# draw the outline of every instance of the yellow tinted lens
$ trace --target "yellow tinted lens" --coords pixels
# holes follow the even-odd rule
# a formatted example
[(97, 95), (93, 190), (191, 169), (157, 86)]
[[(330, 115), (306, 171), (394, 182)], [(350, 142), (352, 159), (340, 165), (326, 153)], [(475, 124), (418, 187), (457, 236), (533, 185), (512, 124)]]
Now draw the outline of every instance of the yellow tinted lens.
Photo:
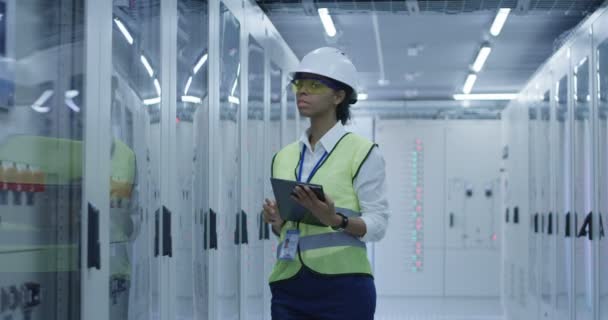
[(329, 88), (318, 80), (310, 79), (300, 79), (292, 82), (292, 89), (294, 93), (296, 93), (301, 90), (305, 90), (311, 94), (321, 94), (326, 92)]

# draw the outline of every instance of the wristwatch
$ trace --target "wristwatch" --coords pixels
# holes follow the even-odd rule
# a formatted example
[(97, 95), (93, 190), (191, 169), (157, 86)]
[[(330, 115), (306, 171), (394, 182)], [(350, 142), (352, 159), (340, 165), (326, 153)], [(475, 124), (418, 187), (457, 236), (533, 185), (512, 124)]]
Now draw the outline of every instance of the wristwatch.
[(349, 219), (343, 214), (339, 212), (335, 213), (340, 216), (341, 216), (342, 220), (340, 224), (337, 226), (331, 226), (331, 228), (335, 231), (343, 231), (348, 225)]

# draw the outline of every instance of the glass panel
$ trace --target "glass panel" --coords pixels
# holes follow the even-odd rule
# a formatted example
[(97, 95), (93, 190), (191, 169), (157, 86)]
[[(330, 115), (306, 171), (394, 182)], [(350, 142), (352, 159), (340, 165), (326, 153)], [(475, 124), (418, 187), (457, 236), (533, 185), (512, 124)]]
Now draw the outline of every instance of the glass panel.
[[(176, 319), (208, 319), (208, 297), (209, 278), (208, 273), (208, 258), (205, 245), (205, 221), (209, 206), (208, 175), (209, 156), (208, 145), (209, 130), (208, 121), (209, 112), (208, 93), (208, 0), (178, 0), (178, 21), (179, 35), (177, 41), (177, 94), (179, 98), (176, 104), (176, 144), (179, 156), (175, 167), (178, 172), (178, 185), (185, 187), (180, 190), (181, 199), (180, 208), (173, 214), (181, 214), (180, 223), (179, 241), (175, 242), (176, 273), (178, 285)], [(192, 190), (185, 186), (192, 186)], [(194, 221), (194, 226), (189, 222)]]
[(571, 178), (570, 165), (570, 128), (568, 98), (568, 76), (563, 76), (556, 84), (555, 90), (556, 124), (556, 149), (554, 154), (556, 183), (554, 192), (556, 201), (556, 210), (557, 222), (556, 226), (557, 236), (556, 263), (556, 279), (561, 280), (556, 282), (557, 319), (569, 319), (570, 281), (572, 276), (571, 253), (571, 235), (573, 234), (572, 221), (570, 213), (571, 208), (570, 189)]
[(597, 141), (599, 156), (599, 171), (597, 176), (599, 180), (599, 191), (598, 195), (600, 215), (600, 277), (599, 281), (600, 287), (600, 300), (599, 304), (600, 312), (600, 320), (608, 320), (608, 275), (605, 270), (608, 270), (608, 242), (606, 236), (606, 232), (608, 229), (608, 40), (605, 40), (599, 47), (597, 52), (598, 58), (597, 74), (598, 80), (598, 96), (599, 100), (598, 107), (599, 122), (598, 125), (598, 141)]
[(286, 133), (285, 140), (286, 138), (285, 144), (291, 143), (298, 138), (299, 138), (297, 130), (296, 122), (296, 118), (297, 106), (295, 95), (289, 86), (286, 90), (287, 91), (286, 120)]
[[(6, 1), (0, 0), (0, 42), (4, 43), (0, 48), (0, 285), (2, 289), (2, 319), (80, 319), (80, 252), (83, 169), (84, 97), (84, 0), (57, 0)], [(37, 296), (41, 301), (21, 299), (22, 293)]]
[(249, 217), (247, 227), (249, 232), (248, 245), (243, 247), (246, 253), (245, 270), (245, 278), (247, 289), (245, 293), (246, 300), (244, 313), (248, 319), (263, 319), (263, 290), (267, 285), (267, 277), (263, 276), (264, 272), (263, 249), (264, 227), (260, 208), (264, 200), (265, 167), (269, 165), (265, 162), (264, 107), (265, 78), (264, 67), (264, 50), (253, 38), (249, 36), (248, 59), (249, 72), (248, 77), (248, 99), (247, 146), (248, 162), (246, 174), (248, 175), (245, 199), (245, 211)]
[(218, 249), (217, 254), (218, 264), (221, 268), (218, 273), (218, 285), (216, 289), (218, 314), (218, 319), (238, 319), (239, 307), (238, 295), (239, 291), (239, 252), (235, 237), (235, 229), (237, 225), (236, 215), (240, 215), (239, 209), (240, 171), (240, 141), (239, 137), (240, 85), (239, 79), (241, 67), (240, 60), (240, 23), (222, 2), (220, 9), (220, 56), (221, 60), (219, 73), (220, 77), (220, 108), (219, 139), (218, 143), (220, 154), (219, 169), (219, 192), (220, 200), (218, 210)]
[(178, 55), (176, 63), (177, 69), (176, 133), (175, 142), (177, 155), (175, 164), (171, 166), (176, 170), (179, 189), (177, 190), (180, 201), (174, 211), (174, 222), (177, 218), (178, 236), (173, 236), (174, 254), (176, 273), (172, 275), (176, 282), (176, 306), (170, 318), (177, 319), (198, 319), (206, 319), (208, 315), (207, 289), (208, 284), (206, 255), (203, 251), (204, 224), (201, 215), (208, 206), (207, 178), (206, 171), (208, 152), (199, 149), (206, 144), (208, 123), (204, 114), (208, 114), (208, 2), (204, 0), (178, 0), (178, 28), (177, 49)]
[[(538, 169), (537, 158), (537, 146), (538, 109), (538, 103), (532, 100), (527, 102), (528, 111), (529, 139), (528, 149), (529, 161), (529, 172), (528, 176), (529, 182), (529, 197), (530, 215), (529, 232), (528, 262), (529, 296), (534, 297), (534, 301), (530, 302), (537, 306), (539, 292), (538, 283), (538, 274), (539, 270), (538, 263), (539, 256), (538, 249), (540, 238), (540, 232), (538, 224), (540, 218), (540, 214), (537, 201), (537, 173)], [(531, 309), (536, 310), (536, 308)]]
[(592, 227), (591, 213), (593, 205), (593, 179), (591, 171), (593, 166), (592, 147), (591, 96), (590, 90), (589, 63), (586, 57), (574, 70), (574, 139), (573, 143), (574, 159), (574, 170), (573, 174), (574, 190), (574, 203), (576, 240), (575, 251), (576, 299), (577, 319), (591, 319), (593, 315), (593, 272), (594, 258), (590, 231)]
[(555, 215), (551, 210), (550, 192), (551, 180), (551, 166), (549, 165), (550, 157), (550, 122), (551, 118), (550, 99), (550, 92), (546, 91), (541, 97), (541, 101), (538, 103), (537, 140), (536, 148), (538, 157), (537, 162), (538, 166), (537, 177), (538, 187), (537, 195), (538, 199), (537, 202), (539, 211), (545, 215), (545, 220), (542, 237), (540, 264), (541, 264), (540, 275), (540, 290), (541, 298), (544, 304), (552, 304), (553, 269), (555, 263), (552, 263), (554, 256)]
[(270, 135), (269, 139), (271, 148), (271, 154), (276, 154), (280, 150), (281, 144), (281, 136), (280, 132), (281, 124), (281, 101), (283, 90), (281, 83), (283, 74), (281, 69), (271, 61), (270, 80), (271, 99), (270, 114), (270, 126), (269, 131)]
[(155, 257), (155, 215), (160, 209), (160, 139), (161, 135), (159, 110), (160, 102), (160, 33), (160, 4), (151, 0), (145, 0), (139, 6), (116, 3), (113, 7), (112, 102), (111, 111), (112, 127), (110, 213), (110, 319), (151, 319), (159, 317), (160, 292), (159, 283), (159, 261)]
[[(267, 182), (271, 175), (270, 171), (272, 158), (281, 148), (281, 97), (283, 93), (282, 82), (282, 71), (275, 63), (271, 62), (270, 65), (270, 106), (269, 123), (267, 126), (267, 145), (269, 157), (267, 157), (264, 166), (267, 173), (265, 176)], [(277, 242), (275, 236), (271, 234), (266, 243), (264, 254), (264, 271), (266, 281), (276, 261), (276, 246)], [(267, 285), (265, 285), (267, 295), (265, 303), (265, 312), (270, 312), (270, 292)], [(266, 195), (270, 200), (275, 198), (268, 182), (266, 185)]]

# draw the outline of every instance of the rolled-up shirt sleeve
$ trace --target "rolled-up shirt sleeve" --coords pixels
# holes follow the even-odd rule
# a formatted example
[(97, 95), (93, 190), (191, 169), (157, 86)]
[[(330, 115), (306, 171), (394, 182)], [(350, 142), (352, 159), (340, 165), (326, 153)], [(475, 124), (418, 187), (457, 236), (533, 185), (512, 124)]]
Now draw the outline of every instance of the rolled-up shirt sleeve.
[(359, 200), (362, 215), (361, 217), (366, 225), (366, 234), (359, 239), (365, 242), (375, 242), (380, 240), (384, 237), (388, 224), (390, 214), (389, 204), (387, 198), (387, 191), (385, 167), (385, 161), (378, 147), (375, 147), (370, 153), (367, 159), (362, 165), (360, 170), (354, 181), (354, 187)]

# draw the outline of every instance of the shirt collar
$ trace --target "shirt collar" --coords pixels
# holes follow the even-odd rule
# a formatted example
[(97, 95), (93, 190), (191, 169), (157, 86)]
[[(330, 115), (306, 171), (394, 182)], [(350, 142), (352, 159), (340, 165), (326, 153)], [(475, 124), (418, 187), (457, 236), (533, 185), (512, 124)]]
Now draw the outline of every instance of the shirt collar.
[[(330, 152), (333, 150), (336, 145), (346, 132), (346, 130), (340, 121), (338, 121), (335, 126), (326, 133), (320, 140), (315, 147), (322, 147), (325, 151)], [(312, 150), (309, 139), (310, 128), (309, 128), (303, 132), (300, 138), (300, 146), (305, 145), (308, 150)]]

